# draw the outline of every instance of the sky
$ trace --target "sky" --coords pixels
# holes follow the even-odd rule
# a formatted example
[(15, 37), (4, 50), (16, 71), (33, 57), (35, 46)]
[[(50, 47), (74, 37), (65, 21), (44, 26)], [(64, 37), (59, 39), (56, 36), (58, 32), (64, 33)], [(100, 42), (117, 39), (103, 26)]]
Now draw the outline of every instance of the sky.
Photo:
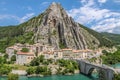
[(73, 17), (73, 19), (81, 24), (82, 24), (90, 28), (99, 32), (106, 32), (120, 34), (120, 0), (0, 0), (0, 26), (17, 25), (22, 23), (28, 20), (33, 17), (38, 15), (47, 9), (48, 6), (53, 2), (57, 2), (61, 4), (64, 8), (68, 14), (69, 16)]

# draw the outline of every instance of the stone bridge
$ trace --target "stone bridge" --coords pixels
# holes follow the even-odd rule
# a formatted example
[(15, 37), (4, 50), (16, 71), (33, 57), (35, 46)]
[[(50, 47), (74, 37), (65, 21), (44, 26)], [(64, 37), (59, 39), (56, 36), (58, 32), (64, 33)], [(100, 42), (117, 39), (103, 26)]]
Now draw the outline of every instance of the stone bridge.
[(93, 64), (83, 60), (77, 60), (77, 61), (79, 65), (80, 73), (82, 73), (86, 75), (91, 75), (93, 70), (96, 69), (99, 74), (99, 76), (102, 74), (102, 76), (104, 76), (104, 78), (104, 79), (103, 78), (103, 77), (98, 77), (101, 79), (99, 80), (109, 80), (113, 80), (114, 76), (114, 70), (111, 68), (107, 66), (99, 65)]

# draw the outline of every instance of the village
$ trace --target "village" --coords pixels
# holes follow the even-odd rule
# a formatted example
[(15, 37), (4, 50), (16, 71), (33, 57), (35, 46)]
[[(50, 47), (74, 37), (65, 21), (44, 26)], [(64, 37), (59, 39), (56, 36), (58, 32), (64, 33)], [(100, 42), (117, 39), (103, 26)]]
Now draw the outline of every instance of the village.
[[(76, 50), (67, 48), (63, 49), (58, 49), (58, 50), (51, 46), (45, 45), (43, 45), (39, 43), (31, 45), (27, 44), (22, 44), (18, 43), (14, 45), (7, 48), (6, 49), (6, 54), (7, 52), (9, 59), (7, 60), (10, 60), (12, 56), (16, 56), (16, 60), (15, 64), (22, 65), (29, 64), (34, 58), (38, 56), (43, 55), (45, 59), (52, 59), (56, 60), (61, 59), (78, 59), (78, 60), (82, 59), (86, 59), (98, 54), (98, 55), (102, 54), (102, 50), (101, 49), (93, 50), (88, 49), (82, 50)], [(26, 49), (29, 51), (24, 51), (21, 49)]]

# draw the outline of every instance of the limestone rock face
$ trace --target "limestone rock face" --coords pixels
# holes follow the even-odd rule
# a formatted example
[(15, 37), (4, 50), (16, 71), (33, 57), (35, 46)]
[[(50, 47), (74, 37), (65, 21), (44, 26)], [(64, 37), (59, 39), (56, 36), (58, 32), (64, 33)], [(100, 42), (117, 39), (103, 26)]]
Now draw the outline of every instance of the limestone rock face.
[(33, 25), (30, 29), (30, 26), (27, 27), (26, 31), (34, 31), (34, 35), (33, 38), (35, 43), (40, 43), (46, 45), (54, 46), (56, 49), (63, 48), (68, 48), (79, 49), (96, 48), (98, 47), (100, 43), (99, 44), (99, 40), (98, 40), (86, 30), (81, 27), (80, 26), (77, 22), (75, 22), (72, 18), (67, 15), (66, 11), (62, 8), (60, 4), (56, 3), (52, 3), (47, 10), (43, 13), (42, 14), (39, 20), (39, 18), (36, 19), (35, 17), (34, 21), (37, 20), (37, 23), (32, 23), (34, 24), (38, 24), (37, 26)]

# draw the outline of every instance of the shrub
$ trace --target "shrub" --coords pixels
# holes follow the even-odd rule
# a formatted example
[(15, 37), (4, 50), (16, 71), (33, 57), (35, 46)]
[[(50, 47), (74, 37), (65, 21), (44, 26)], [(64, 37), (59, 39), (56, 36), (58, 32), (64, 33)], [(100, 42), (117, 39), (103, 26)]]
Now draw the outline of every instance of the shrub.
[(20, 51), (25, 52), (29, 52), (29, 49), (27, 48), (22, 48), (22, 50)]
[(18, 80), (19, 78), (18, 74), (14, 74), (10, 73), (8, 75), (8, 80)]

